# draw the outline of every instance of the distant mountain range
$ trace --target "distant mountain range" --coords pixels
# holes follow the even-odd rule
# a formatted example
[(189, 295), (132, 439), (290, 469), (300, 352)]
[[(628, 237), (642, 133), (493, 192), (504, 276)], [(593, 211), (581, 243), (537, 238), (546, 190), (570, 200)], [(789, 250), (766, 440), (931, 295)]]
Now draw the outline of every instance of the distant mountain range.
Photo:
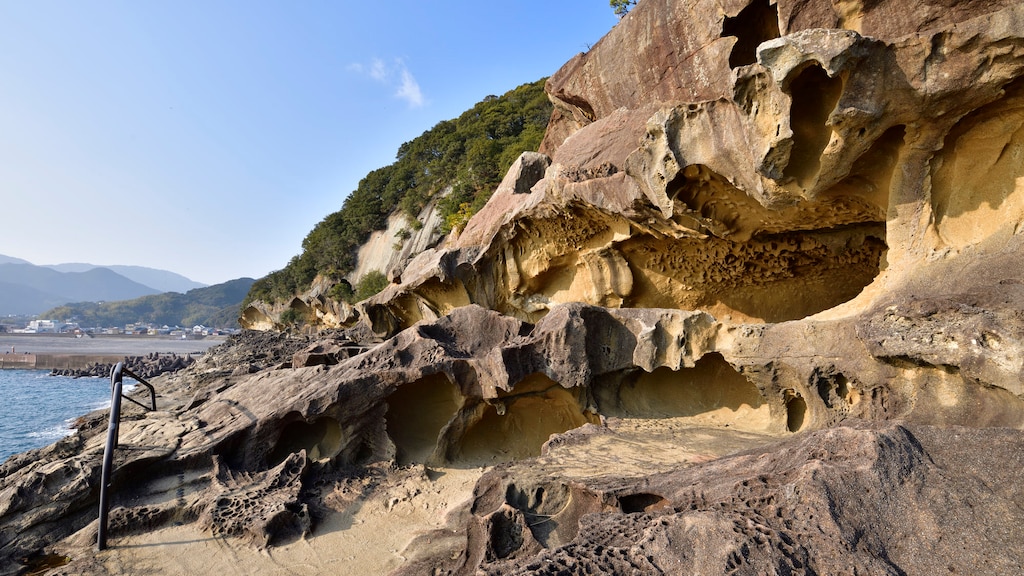
[(190, 290), (207, 286), (176, 273), (164, 270), (138, 266), (113, 265), (107, 266), (100, 266), (82, 263), (64, 263), (66, 264), (50, 265), (45, 267), (61, 272), (84, 272), (99, 268), (105, 268), (113, 271), (133, 281), (161, 292), (176, 292), (184, 294)]
[(53, 319), (73, 320), (84, 327), (99, 327), (122, 326), (132, 323), (190, 327), (199, 324), (209, 327), (224, 328), (237, 328), (241, 303), (255, 280), (249, 278), (242, 278), (211, 286), (193, 289), (184, 294), (169, 292), (156, 295), (148, 295), (129, 300), (98, 303), (89, 302), (63, 305), (44, 312), (43, 316)]
[(32, 264), (25, 260), (21, 259), (0, 254), (0, 264), (6, 264), (10, 263), (15, 264)]
[(173, 272), (136, 266), (98, 266), (90, 264), (62, 264), (50, 266), (38, 266), (19, 258), (0, 255), (0, 315), (37, 315), (49, 309), (68, 303), (130, 300), (144, 296), (172, 292), (184, 293), (205, 286)]

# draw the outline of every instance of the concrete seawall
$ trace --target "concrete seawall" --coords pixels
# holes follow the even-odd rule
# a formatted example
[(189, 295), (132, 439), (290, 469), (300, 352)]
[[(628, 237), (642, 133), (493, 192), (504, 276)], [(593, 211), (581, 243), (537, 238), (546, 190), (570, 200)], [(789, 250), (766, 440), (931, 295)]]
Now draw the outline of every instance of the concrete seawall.
[(125, 360), (125, 355), (107, 354), (33, 354), (29, 353), (21, 354), (3, 353), (0, 357), (0, 369), (59, 370), (75, 369), (82, 370), (93, 364), (113, 364)]
[(111, 336), (101, 335), (79, 338), (69, 335), (41, 335), (0, 333), (0, 369), (59, 370), (84, 370), (91, 364), (114, 364), (129, 357), (156, 354), (163, 356), (174, 354), (181, 356), (190, 355), (195, 358), (201, 355), (209, 348), (224, 341), (223, 337), (211, 337), (183, 339), (145, 336)]

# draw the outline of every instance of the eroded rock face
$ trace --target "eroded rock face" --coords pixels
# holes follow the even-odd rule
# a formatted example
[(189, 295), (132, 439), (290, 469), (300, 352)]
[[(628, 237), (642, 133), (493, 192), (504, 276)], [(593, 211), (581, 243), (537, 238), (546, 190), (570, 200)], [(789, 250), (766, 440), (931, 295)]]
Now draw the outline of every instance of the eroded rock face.
[(355, 286), (362, 277), (371, 272), (382, 272), (387, 278), (392, 278), (403, 270), (407, 262), (417, 254), (436, 245), (442, 238), (440, 227), (443, 221), (443, 216), (437, 206), (438, 201), (451, 192), (449, 187), (429, 201), (413, 223), (410, 217), (400, 210), (388, 217), (386, 229), (373, 232), (368, 240), (359, 249), (357, 256), (357, 267), (346, 277), (351, 286)]
[[(246, 335), (167, 380), (160, 414), (136, 415), (121, 425), (124, 440), (146, 448), (121, 452), (115, 485), (135, 484), (115, 505), (115, 537), (178, 521), (265, 547), (307, 535), (353, 500), (336, 486), (411, 471), (487, 469), (470, 500), (445, 531), (422, 534), (403, 551), (405, 573), (873, 573), (1021, 572), (1024, 498), (1017, 481), (1024, 432), (1021, 271), (1024, 267), (1024, 7), (1009, 1), (897, 3), (644, 0), (600, 43), (553, 75), (547, 88), (556, 105), (543, 152), (522, 155), (489, 202), (457, 235), (411, 259), (381, 294), (350, 309), (329, 301), (326, 285), (286, 305), (336, 331), (304, 335)], [(87, 424), (77, 435), (43, 451), (14, 457), (0, 467), (0, 549), (6, 562), (45, 549), (69, 554), (90, 546), (101, 427)], [(250, 326), (274, 327), (280, 312), (255, 305), (244, 313)], [(104, 573), (108, 565), (79, 560), (68, 573)]]
[[(479, 482), (466, 532), (472, 555), (458, 559), (435, 558), (454, 574), (628, 574), (723, 574), (825, 573), (915, 574), (970, 573), (982, 566), (991, 573), (1014, 574), (1022, 568), (1019, 532), (1003, 528), (1024, 495), (1001, 459), (1020, 464), (1021, 435), (1004, 430), (946, 429), (892, 425), (861, 425), (817, 432), (745, 454), (647, 476), (642, 480), (568, 477), (546, 473), (544, 467), (513, 465), (491, 471)], [(947, 469), (977, 469), (979, 476), (948, 475)], [(993, 451), (963, 450), (964, 444), (993, 446)], [(957, 539), (940, 536), (955, 523)], [(415, 566), (404, 574), (427, 573), (425, 566)], [(541, 462), (557, 459), (554, 448)], [(980, 548), (965, 542), (990, 542)]]
[(282, 314), (290, 311), (298, 318), (302, 328), (308, 330), (308, 326), (337, 326), (359, 317), (352, 307), (346, 302), (334, 299), (329, 293), (334, 284), (321, 277), (317, 277), (308, 292), (287, 301), (271, 304), (261, 301), (252, 302), (241, 311), (240, 324), (247, 329), (268, 331), (294, 329), (296, 326), (282, 320)]
[[(732, 97), (731, 71), (757, 63), (758, 47), (783, 35), (790, 36), (806, 30), (846, 30), (888, 43), (919, 35), (924, 37), (970, 20), (1018, 6), (1013, 0), (987, 1), (928, 0), (917, 4), (913, 11), (897, 0), (862, 2), (738, 0), (686, 3), (663, 0), (645, 1), (645, 6), (636, 8), (587, 53), (578, 55), (550, 78), (546, 88), (559, 112), (551, 120), (542, 151), (552, 154), (571, 133), (622, 108), (637, 109), (657, 103), (699, 102)], [(935, 46), (940, 53), (953, 53), (942, 40)], [(1003, 27), (1012, 20), (1004, 13), (995, 28)]]
[[(547, 135), (569, 134), (552, 150), (551, 164), (539, 182), (525, 175), (542, 160), (530, 155), (514, 166), (490, 203), (459, 236), (437, 250), (425, 252), (402, 273), (402, 281), (367, 303), (364, 318), (383, 336), (472, 302), (533, 323), (559, 303), (580, 301), (608, 307), (701, 309), (731, 321), (783, 321), (803, 318), (852, 300), (868, 285), (893, 286), (914, 269), (995, 236), (1005, 242), (1024, 217), (1017, 208), (1020, 159), (1018, 137), (1021, 58), (1021, 7), (987, 8), (974, 15), (951, 10), (919, 35), (883, 38), (858, 34), (888, 30), (878, 14), (896, 11), (895, 4), (872, 8), (870, 22), (847, 30), (801, 27), (759, 43), (742, 65), (728, 64), (730, 40), (661, 39), (673, 48), (656, 50), (659, 65), (644, 51), (618, 49), (615, 38), (645, 38), (646, 25), (672, 19), (683, 3), (660, 11), (654, 1), (623, 20), (602, 43), (554, 76), (548, 85), (552, 95), (586, 112), (572, 130), (553, 126)], [(667, 69), (706, 80), (706, 84), (665, 80), (664, 86), (684, 86), (683, 93), (654, 87), (640, 95), (614, 83), (643, 82), (641, 71)], [(685, 52), (693, 56), (676, 68), (673, 55)], [(965, 19), (951, 29), (943, 24), (956, 13)], [(689, 13), (687, 30), (702, 34)], [(693, 41), (707, 49), (684, 51)], [(641, 75), (636, 78), (619, 69), (625, 66)]]
[(200, 515), (200, 522), (216, 536), (237, 536), (242, 537), (261, 547), (271, 544), (271, 538), (286, 538), (308, 534), (311, 522), (307, 506), (298, 499), (299, 491), (302, 487), (301, 478), (307, 465), (306, 452), (301, 450), (290, 454), (279, 464), (266, 472), (257, 475), (233, 472), (216, 465), (214, 473), (214, 490), (220, 490), (218, 494)]

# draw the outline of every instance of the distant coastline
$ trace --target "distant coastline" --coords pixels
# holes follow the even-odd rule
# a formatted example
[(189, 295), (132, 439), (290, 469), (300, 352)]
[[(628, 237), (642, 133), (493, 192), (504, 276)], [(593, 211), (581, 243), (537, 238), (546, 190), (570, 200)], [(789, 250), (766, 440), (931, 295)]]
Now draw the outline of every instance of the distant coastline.
[(115, 363), (127, 356), (144, 356), (152, 353), (186, 355), (201, 355), (209, 348), (223, 342), (225, 337), (216, 336), (192, 337), (185, 339), (162, 336), (136, 335), (105, 335), (83, 336), (48, 334), (18, 334), (0, 333), (0, 369), (29, 369), (42, 370), (65, 369), (80, 369), (95, 363)]

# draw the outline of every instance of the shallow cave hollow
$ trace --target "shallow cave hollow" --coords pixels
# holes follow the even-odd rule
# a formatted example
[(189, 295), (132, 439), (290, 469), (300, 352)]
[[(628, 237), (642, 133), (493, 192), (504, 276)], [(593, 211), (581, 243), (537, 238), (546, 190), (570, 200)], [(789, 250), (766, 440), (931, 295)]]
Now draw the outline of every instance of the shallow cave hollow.
[(792, 391), (787, 391), (786, 396), (787, 431), (796, 433), (802, 430), (807, 422), (807, 414), (808, 408), (807, 403), (800, 394)]
[(291, 412), (284, 418), (285, 422), (277, 441), (267, 457), (268, 463), (271, 467), (283, 462), (290, 454), (306, 450), (307, 456), (310, 460), (318, 460), (332, 458), (341, 451), (343, 435), (341, 426), (337, 419), (329, 416), (320, 416), (309, 422), (298, 412)]
[(843, 89), (843, 79), (839, 77), (831, 77), (818, 63), (810, 63), (798, 71), (785, 89), (791, 96), (790, 128), (793, 134), (793, 143), (788, 164), (783, 171), (783, 177), (794, 179), (798, 186), (805, 189), (810, 188), (817, 176), (821, 165), (821, 156), (832, 137), (833, 130), (828, 124), (829, 118), (839, 102)]
[(637, 493), (623, 495), (618, 497), (619, 506), (623, 513), (651, 513), (672, 507), (671, 502), (662, 496), (652, 493), (641, 492)]
[(957, 248), (979, 244), (1000, 228), (1015, 234), (1024, 218), (1024, 77), (1005, 85), (1003, 97), (971, 112), (959, 120), (947, 134), (942, 147), (931, 161), (931, 200), (936, 230), (945, 245)]
[(642, 307), (677, 307), (706, 310), (716, 316), (750, 321), (777, 322), (804, 318), (852, 300), (880, 274), (887, 248), (885, 218), (891, 182), (903, 144), (904, 126), (894, 126), (885, 131), (855, 163), (850, 175), (816, 199), (778, 208), (766, 207), (706, 165), (690, 164), (666, 185), (666, 192), (675, 204), (674, 221), (685, 228), (694, 228), (706, 234), (704, 238), (685, 237), (656, 239), (641, 235), (622, 244), (621, 249), (636, 272), (631, 305)]
[(386, 428), (388, 434), (395, 446), (397, 464), (424, 463), (428, 462), (437, 447), (440, 434), (446, 425), (453, 419), (465, 400), (456, 385), (444, 374), (434, 374), (402, 386), (389, 396), (387, 400)]
[(476, 465), (487, 465), (539, 456), (543, 445), (553, 434), (562, 433), (589, 423), (599, 423), (599, 418), (585, 409), (580, 390), (565, 389), (544, 374), (534, 373), (515, 385), (512, 392), (490, 402), (481, 405), (475, 420), (468, 425), (453, 453), (453, 464)]
[(756, 49), (763, 42), (780, 37), (780, 31), (777, 6), (768, 0), (754, 0), (733, 17), (726, 17), (723, 24), (722, 37), (732, 36), (737, 39), (729, 58), (729, 65), (731, 69), (756, 63)]
[(708, 353), (692, 367), (675, 370), (663, 367), (650, 372), (636, 372), (618, 382), (596, 387), (595, 393), (601, 412), (610, 416), (641, 419), (688, 418), (703, 424), (727, 424), (741, 428), (763, 430), (770, 426), (770, 409), (759, 389), (749, 380), (735, 369), (719, 353)]

